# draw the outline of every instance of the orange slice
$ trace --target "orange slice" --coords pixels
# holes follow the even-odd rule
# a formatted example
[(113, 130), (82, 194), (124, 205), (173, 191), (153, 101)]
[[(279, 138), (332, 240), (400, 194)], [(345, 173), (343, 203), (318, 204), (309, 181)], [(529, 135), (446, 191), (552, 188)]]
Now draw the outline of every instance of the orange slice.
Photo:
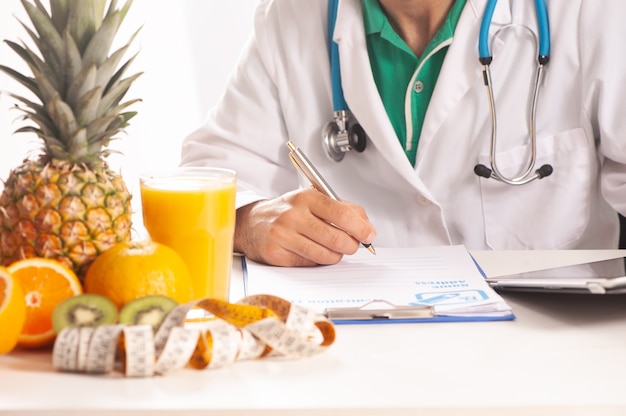
[(81, 284), (75, 273), (70, 269), (58, 261), (53, 259), (35, 257), (16, 261), (7, 268), (9, 272), (20, 284), (23, 291), (26, 305), (26, 319), (17, 343), (18, 346), (33, 348), (48, 346), (52, 344), (55, 338), (55, 332), (53, 328), (51, 316), (56, 305), (65, 299), (83, 292)]
[(4, 354), (11, 351), (16, 345), (25, 321), (26, 311), (25, 300), (21, 286), (17, 281), (4, 267), (0, 267), (0, 328), (2, 328), (0, 339), (0, 354)]

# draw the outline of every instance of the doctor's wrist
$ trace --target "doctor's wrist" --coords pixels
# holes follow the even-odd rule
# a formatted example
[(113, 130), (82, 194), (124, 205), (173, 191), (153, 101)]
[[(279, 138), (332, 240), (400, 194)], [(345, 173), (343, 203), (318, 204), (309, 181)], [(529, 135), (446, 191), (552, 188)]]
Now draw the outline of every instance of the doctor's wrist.
[(252, 250), (254, 250), (255, 242), (259, 239), (255, 237), (253, 227), (250, 226), (249, 215), (252, 208), (261, 201), (256, 201), (249, 204), (237, 208), (233, 246), (233, 251), (238, 254), (249, 255)]

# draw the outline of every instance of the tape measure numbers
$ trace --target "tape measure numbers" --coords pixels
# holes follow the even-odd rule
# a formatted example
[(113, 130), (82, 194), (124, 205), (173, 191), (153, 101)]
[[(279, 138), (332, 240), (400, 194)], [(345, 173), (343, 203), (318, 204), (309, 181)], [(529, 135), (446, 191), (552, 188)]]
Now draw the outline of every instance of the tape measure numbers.
[[(302, 358), (321, 353), (335, 341), (335, 326), (324, 316), (275, 296), (269, 295), (248, 296), (235, 304), (215, 299), (205, 299), (178, 306), (168, 314), (155, 334), (150, 325), (104, 325), (93, 328), (65, 328), (58, 335), (53, 348), (53, 367), (61, 371), (105, 374), (113, 372), (117, 359), (121, 364), (122, 372), (128, 377), (146, 377), (158, 374), (163, 375), (182, 368), (188, 364), (195, 369), (217, 368), (229, 365), (236, 361), (261, 358), (270, 355), (291, 358)], [(208, 311), (212, 318), (191, 321), (187, 320), (188, 313), (196, 307)]]

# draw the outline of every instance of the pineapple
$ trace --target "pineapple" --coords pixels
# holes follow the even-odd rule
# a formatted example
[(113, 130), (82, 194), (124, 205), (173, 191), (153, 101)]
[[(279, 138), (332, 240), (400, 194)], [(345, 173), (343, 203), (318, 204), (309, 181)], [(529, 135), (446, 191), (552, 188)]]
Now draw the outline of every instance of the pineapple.
[(98, 255), (119, 241), (129, 241), (131, 237), (131, 196), (121, 176), (110, 169), (105, 159), (112, 151), (107, 148), (111, 140), (122, 132), (136, 113), (125, 110), (139, 99), (121, 102), (133, 82), (141, 73), (122, 78), (134, 56), (119, 65), (136, 34), (126, 44), (109, 55), (115, 36), (131, 4), (129, 0), (118, 9), (116, 0), (111, 0), (107, 8), (107, 0), (50, 0), (49, 10), (38, 0), (21, 0), (34, 30), (23, 24), (35, 47), (31, 49), (24, 43), (5, 41), (29, 67), (32, 77), (0, 64), (0, 69), (23, 85), (35, 96), (31, 99), (13, 94), (17, 102), (16, 107), (29, 123), (15, 132), (35, 132), (42, 144), (42, 151), (11, 171), (0, 197), (0, 264), (6, 265), (18, 259), (37, 256), (55, 258), (71, 267), (82, 280), (88, 267)]

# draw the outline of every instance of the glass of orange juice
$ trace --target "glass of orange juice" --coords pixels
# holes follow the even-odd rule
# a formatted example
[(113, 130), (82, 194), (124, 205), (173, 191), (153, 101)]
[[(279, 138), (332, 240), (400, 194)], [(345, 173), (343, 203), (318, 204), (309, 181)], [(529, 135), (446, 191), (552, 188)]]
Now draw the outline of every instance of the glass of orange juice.
[(191, 274), (195, 299), (214, 298), (229, 301), (230, 275), (232, 263), (235, 218), (236, 172), (228, 169), (205, 167), (178, 167), (168, 170), (140, 175), (140, 185), (142, 212), (144, 225), (152, 240), (168, 246), (178, 252), (186, 263)]

